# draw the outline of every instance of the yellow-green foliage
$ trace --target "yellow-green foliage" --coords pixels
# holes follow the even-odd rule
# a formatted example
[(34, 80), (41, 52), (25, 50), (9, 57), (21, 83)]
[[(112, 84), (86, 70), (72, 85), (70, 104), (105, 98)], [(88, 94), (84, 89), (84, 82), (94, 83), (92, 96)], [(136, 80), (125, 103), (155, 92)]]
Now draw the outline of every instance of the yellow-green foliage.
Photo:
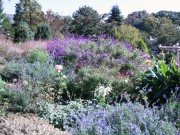
[(28, 58), (28, 62), (33, 63), (37, 61), (40, 61), (38, 62), (42, 63), (48, 60), (49, 58), (49, 57), (48, 53), (39, 49), (37, 49), (33, 50), (33, 51), (29, 53)]
[(145, 42), (143, 42), (145, 41), (141, 39), (139, 43), (139, 44), (142, 49), (142, 51), (146, 52), (148, 55), (148, 48)]
[(123, 41), (130, 43), (132, 43), (135, 48), (137, 48), (139, 46), (139, 42), (142, 38), (141, 34), (140, 34), (139, 30), (132, 26), (128, 25), (120, 25), (122, 26), (115, 27), (114, 32), (115, 36), (118, 40)]

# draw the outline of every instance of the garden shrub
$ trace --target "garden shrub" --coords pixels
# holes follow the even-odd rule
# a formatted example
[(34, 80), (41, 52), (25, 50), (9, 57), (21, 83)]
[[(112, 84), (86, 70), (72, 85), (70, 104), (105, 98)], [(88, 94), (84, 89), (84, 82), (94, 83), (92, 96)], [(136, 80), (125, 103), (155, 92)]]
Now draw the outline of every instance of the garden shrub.
[(171, 61), (173, 62), (169, 65), (171, 66), (166, 65), (164, 61), (159, 61), (153, 68), (148, 70), (143, 76), (140, 86), (144, 93), (148, 98), (151, 104), (154, 103), (158, 104), (165, 103), (167, 99), (169, 99), (174, 92), (177, 91), (178, 93), (176, 94), (179, 94), (180, 90), (179, 91), (180, 83), (180, 72), (178, 66), (177, 66), (175, 61)]
[(11, 61), (9, 61), (5, 66), (0, 73), (0, 74), (4, 80), (9, 81), (13, 81), (11, 80), (16, 79), (20, 77), (21, 69), (22, 65), (24, 64), (22, 60), (21, 61), (13, 60)]
[[(74, 135), (82, 134), (95, 135), (108, 135), (110, 134), (115, 135), (119, 134), (130, 135), (150, 135), (155, 134), (162, 135), (166, 134), (173, 135), (178, 133), (178, 129), (175, 123), (179, 120), (172, 121), (168, 118), (172, 118), (170, 113), (166, 113), (163, 115), (159, 108), (154, 106), (151, 108), (144, 106), (137, 102), (133, 103), (127, 100), (127, 102), (119, 104), (115, 102), (115, 105), (108, 105), (105, 107), (95, 104), (91, 102), (73, 101), (69, 102), (68, 105), (64, 105), (46, 104), (48, 103), (43, 104), (39, 104), (39, 109), (38, 115), (48, 120), (52, 124), (59, 128), (64, 129), (68, 132)], [(166, 108), (168, 112), (172, 109), (170, 108)]]
[(112, 86), (112, 90), (106, 97), (106, 99), (110, 102), (111, 102), (120, 98), (120, 95), (124, 92), (133, 93), (134, 86), (135, 82), (135, 77), (130, 77), (127, 73), (127, 75), (122, 74), (118, 69), (114, 69), (105, 67), (94, 68), (90, 67), (82, 67), (77, 74), (74, 79), (70, 79), (67, 81), (67, 85), (66, 94), (70, 94), (65, 96), (67, 97), (70, 96), (70, 99), (82, 98), (83, 99), (94, 99), (94, 93), (97, 86), (102, 85), (105, 87), (110, 86)]
[(16, 26), (15, 30), (14, 39), (15, 42), (23, 42), (34, 39), (34, 34), (31, 30), (26, 22), (21, 22)]
[(114, 34), (117, 39), (121, 41), (127, 42), (132, 44), (134, 48), (138, 48), (140, 39), (142, 39), (141, 32), (140, 34), (139, 30), (134, 27), (130, 25), (121, 25), (117, 27), (115, 27)]
[(35, 35), (35, 39), (39, 40), (40, 39), (47, 40), (51, 39), (52, 35), (51, 28), (47, 23), (40, 23), (37, 28), (36, 34)]
[(27, 58), (28, 60), (28, 62), (33, 63), (39, 61), (41, 63), (48, 61), (49, 57), (49, 54), (47, 52), (37, 49), (36, 49), (32, 51), (28, 54)]
[(38, 105), (38, 112), (37, 112), (40, 117), (42, 117), (47, 120), (52, 124), (61, 129), (64, 129), (64, 125), (66, 121), (66, 124), (71, 125), (71, 121), (69, 121), (72, 114), (80, 112), (85, 112), (88, 104), (91, 104), (89, 103), (83, 103), (83, 101), (82, 100), (78, 100), (76, 101), (71, 101), (66, 105), (59, 105), (55, 104), (43, 103)]
[(27, 112), (30, 108), (29, 109), (30, 105), (29, 107), (31, 101), (29, 93), (24, 89), (22, 88), (24, 87), (18, 86), (12, 86), (14, 87), (10, 87), (8, 91), (9, 92), (10, 102), (9, 100), (10, 104), (9, 109), (14, 111)]
[[(180, 95), (177, 94), (177, 90), (176, 92), (172, 94), (171, 98), (167, 100), (166, 104), (163, 104), (160, 109), (159, 112), (161, 118), (164, 118), (173, 123), (173, 125), (175, 125), (179, 130), (180, 128), (180, 122), (179, 115), (180, 111), (179, 113), (180, 101)], [(169, 117), (166, 117), (167, 116)]]

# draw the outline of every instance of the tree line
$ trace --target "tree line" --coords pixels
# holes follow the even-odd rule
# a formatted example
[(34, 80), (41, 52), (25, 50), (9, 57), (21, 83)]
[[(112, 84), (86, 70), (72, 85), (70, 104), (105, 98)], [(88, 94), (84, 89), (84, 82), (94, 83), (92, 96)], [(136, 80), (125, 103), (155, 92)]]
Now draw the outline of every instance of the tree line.
[(175, 43), (180, 42), (180, 12), (164, 11), (158, 11), (160, 12), (150, 14), (145, 11), (136, 11), (131, 13), (125, 18), (122, 16), (121, 11), (118, 5), (113, 6), (109, 13), (105, 13), (100, 16), (97, 11), (91, 7), (85, 5), (81, 7), (70, 16), (61, 16), (57, 13), (50, 10), (44, 13), (40, 4), (35, 0), (19, 0), (15, 7), (16, 9), (14, 16), (14, 22), (12, 25), (8, 19), (3, 12), (3, 4), (2, 0), (0, 0), (0, 26), (1, 30), (5, 35), (9, 35), (15, 42), (23, 42), (29, 40), (50, 39), (54, 37), (64, 36), (68, 34), (72, 34), (79, 35), (87, 37), (92, 36), (97, 36), (102, 34), (102, 33), (116, 38), (119, 40), (129, 42), (133, 44), (134, 46), (139, 47), (144, 41), (146, 44), (150, 44), (149, 36), (157, 39), (157, 44), (171, 45)]

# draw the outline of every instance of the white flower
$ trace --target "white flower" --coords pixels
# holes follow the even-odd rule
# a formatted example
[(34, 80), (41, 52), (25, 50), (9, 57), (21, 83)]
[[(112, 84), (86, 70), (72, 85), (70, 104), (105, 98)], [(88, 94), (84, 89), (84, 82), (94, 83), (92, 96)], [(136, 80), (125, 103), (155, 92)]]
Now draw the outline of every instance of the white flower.
[(66, 75), (63, 75), (62, 78), (67, 78)]
[(127, 83), (128, 83), (128, 79), (125, 79), (124, 82)]
[(95, 94), (94, 92), (95, 97), (100, 97), (100, 96), (104, 97), (109, 94), (112, 90), (112, 87), (110, 86), (104, 87), (106, 86), (101, 85), (99, 86), (97, 86), (95, 90)]
[(24, 86), (27, 86), (28, 85), (28, 81), (24, 80), (23, 83)]

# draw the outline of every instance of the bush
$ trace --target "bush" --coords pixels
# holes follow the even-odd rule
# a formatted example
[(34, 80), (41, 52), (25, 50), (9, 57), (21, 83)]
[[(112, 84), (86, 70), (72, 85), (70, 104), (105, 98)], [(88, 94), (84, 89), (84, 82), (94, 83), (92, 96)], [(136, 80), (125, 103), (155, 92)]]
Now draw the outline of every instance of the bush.
[(143, 91), (148, 98), (151, 104), (154, 103), (158, 104), (165, 103), (167, 99), (169, 99), (174, 92), (176, 91), (179, 93), (177, 93), (179, 96), (180, 92), (179, 88), (180, 86), (180, 73), (175, 61), (174, 61), (169, 65), (171, 66), (167, 66), (164, 61), (160, 61), (160, 62), (156, 64), (153, 68), (147, 71), (143, 76), (141, 83), (141, 90), (143, 90)]
[(34, 36), (33, 32), (32, 32), (27, 23), (23, 22), (21, 22), (16, 26), (15, 30), (14, 39), (15, 42), (24, 42), (28, 40), (32, 40)]
[(39, 104), (38, 110), (37, 114), (38, 113), (40, 117), (42, 117), (47, 120), (52, 124), (61, 129), (64, 129), (64, 126), (65, 122), (69, 124), (69, 125), (71, 124), (69, 120), (70, 120), (71, 115), (78, 112), (85, 112), (86, 110), (86, 106), (87, 108), (86, 104), (85, 104), (80, 100), (78, 101), (71, 101), (67, 104), (69, 105), (60, 105), (44, 103), (43, 104)]
[(49, 57), (49, 54), (47, 52), (39, 50), (40, 49), (36, 49), (32, 51), (28, 54), (27, 58), (28, 60), (28, 62), (33, 63), (38, 61), (38, 62), (42, 63), (48, 61)]
[(112, 86), (112, 91), (108, 94), (106, 96), (107, 101), (110, 102), (111, 102), (120, 98), (120, 95), (124, 92), (133, 93), (134, 86), (135, 82), (135, 77), (132, 77), (132, 75), (130, 79), (130, 73), (128, 76), (128, 71), (126, 75), (122, 74), (118, 69), (114, 69), (102, 67), (96, 68), (87, 67), (83, 67), (77, 74), (74, 79), (69, 79), (67, 82), (67, 88), (65, 92), (66, 94), (67, 95), (63, 97), (68, 97), (69, 95), (69, 99), (74, 99), (78, 98), (85, 99), (89, 99), (91, 100), (95, 98), (94, 96), (97, 86), (101, 85), (105, 87), (110, 86)]
[(48, 24), (44, 23), (40, 23), (37, 28), (37, 30), (35, 35), (35, 39), (39, 40), (40, 39), (47, 40), (51, 39), (52, 35), (51, 28)]
[[(155, 134), (162, 135), (166, 134), (173, 135), (178, 134), (178, 129), (174, 126), (172, 122), (167, 120), (168, 119), (168, 115), (164, 116), (165, 117), (160, 117), (161, 115), (156, 107), (150, 108), (142, 106), (140, 103), (136, 103), (126, 102), (128, 103), (117, 104), (114, 106), (107, 105), (104, 109), (100, 106), (94, 106), (89, 107), (85, 113), (84, 112), (80, 112), (74, 113), (70, 116), (70, 120), (68, 118), (67, 124), (65, 123), (66, 130), (70, 132), (72, 134), (78, 134), (99, 135), (115, 135), (119, 134), (128, 135), (150, 135)], [(69, 125), (69, 121), (72, 121), (71, 122), (70, 127)]]
[(24, 63), (25, 62), (21, 61), (11, 60), (13, 61), (9, 61), (5, 66), (0, 73), (0, 74), (4, 80), (9, 81), (13, 81), (11, 80), (16, 79), (20, 77), (21, 68)]
[(116, 27), (114, 33), (115, 36), (118, 40), (123, 41), (129, 43), (131, 43), (135, 49), (136, 48), (139, 46), (139, 42), (141, 38), (142, 40), (142, 37), (139, 31), (139, 30), (134, 27), (130, 25), (123, 25)]
[(15, 111), (25, 112), (29, 110), (30, 109), (30, 105), (29, 107), (31, 101), (29, 93), (24, 89), (23, 88), (23, 87), (16, 85), (17, 86), (10, 87), (8, 91), (9, 92), (10, 102), (9, 100), (10, 104), (9, 109)]

